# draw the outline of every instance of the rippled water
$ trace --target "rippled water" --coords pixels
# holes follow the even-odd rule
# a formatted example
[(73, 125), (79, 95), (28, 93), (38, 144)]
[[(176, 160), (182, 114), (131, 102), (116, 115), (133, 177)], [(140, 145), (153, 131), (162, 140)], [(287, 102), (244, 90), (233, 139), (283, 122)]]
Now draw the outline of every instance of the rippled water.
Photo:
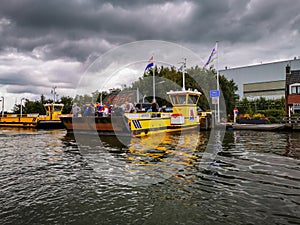
[(210, 132), (202, 132), (198, 135), (179, 134), (129, 140), (127, 147), (112, 138), (102, 138), (100, 143), (99, 137), (83, 136), (84, 145), (63, 130), (46, 131), (7, 129), (1, 128), (0, 133), (0, 157), (1, 161), (0, 180), (0, 224), (300, 224), (300, 133), (284, 133), (241, 131), (226, 131), (222, 146), (215, 146), (215, 153), (208, 164), (203, 164)]

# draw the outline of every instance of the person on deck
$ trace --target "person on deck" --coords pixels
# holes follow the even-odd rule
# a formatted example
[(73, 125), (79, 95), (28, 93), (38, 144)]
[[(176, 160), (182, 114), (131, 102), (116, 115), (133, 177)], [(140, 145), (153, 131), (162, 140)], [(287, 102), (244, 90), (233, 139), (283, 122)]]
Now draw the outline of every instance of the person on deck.
[(95, 116), (95, 108), (93, 103), (90, 103), (89, 107), (88, 108), (88, 116)]
[(77, 106), (77, 103), (74, 103), (72, 107), (71, 112), (70, 112), (74, 118), (78, 117), (80, 110), (81, 112), (80, 107)]
[(103, 115), (104, 108), (102, 104), (98, 103), (100, 104), (97, 104), (97, 116), (102, 117)]
[(162, 112), (166, 112), (166, 105), (164, 105), (164, 107), (163, 105), (159, 111)]
[(151, 105), (152, 112), (158, 112), (159, 108), (159, 106), (153, 98)]
[(127, 100), (125, 103), (125, 112), (134, 112), (134, 108), (133, 104), (128, 102)]
[(103, 107), (103, 117), (108, 117), (109, 115), (109, 106), (105, 104)]
[(123, 108), (118, 106), (119, 105), (115, 103), (111, 109), (111, 115), (117, 116), (122, 115), (124, 111), (123, 112)]

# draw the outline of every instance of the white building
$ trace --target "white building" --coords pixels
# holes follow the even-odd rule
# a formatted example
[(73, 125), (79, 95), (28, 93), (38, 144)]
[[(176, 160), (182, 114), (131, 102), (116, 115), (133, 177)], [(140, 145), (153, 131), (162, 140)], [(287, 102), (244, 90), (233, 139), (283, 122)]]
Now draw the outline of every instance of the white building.
[(233, 79), (238, 86), (238, 90), (237, 94), (239, 95), (241, 99), (245, 97), (254, 99), (259, 97), (274, 98), (280, 98), (285, 95), (285, 87), (286, 71), (285, 69), (288, 63), (291, 67), (291, 70), (300, 70), (300, 59), (293, 58), (295, 59), (262, 64), (242, 67), (226, 69), (219, 71), (220, 75), (224, 75), (228, 79)]

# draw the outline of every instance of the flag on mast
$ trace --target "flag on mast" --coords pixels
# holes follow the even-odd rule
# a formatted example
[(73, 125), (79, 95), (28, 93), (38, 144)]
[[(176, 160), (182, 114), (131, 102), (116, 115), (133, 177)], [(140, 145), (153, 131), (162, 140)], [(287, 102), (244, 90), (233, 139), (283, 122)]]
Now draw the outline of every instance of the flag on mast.
[(217, 59), (217, 42), (214, 48), (213, 48), (211, 53), (208, 59), (203, 68), (204, 68), (208, 65), (212, 63), (213, 61)]
[(145, 71), (152, 67), (153, 65), (154, 67), (154, 58), (152, 55), (148, 61), (148, 64), (145, 69)]

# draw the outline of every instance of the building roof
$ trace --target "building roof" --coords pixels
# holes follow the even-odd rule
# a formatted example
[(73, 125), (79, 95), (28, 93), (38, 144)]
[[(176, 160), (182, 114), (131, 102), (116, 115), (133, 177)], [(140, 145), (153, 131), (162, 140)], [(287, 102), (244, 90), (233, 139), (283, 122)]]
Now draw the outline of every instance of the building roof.
[(287, 79), (287, 85), (293, 84), (296, 83), (300, 83), (300, 70), (295, 70), (297, 71), (293, 70), (295, 71), (292, 70), (290, 76), (288, 81)]

